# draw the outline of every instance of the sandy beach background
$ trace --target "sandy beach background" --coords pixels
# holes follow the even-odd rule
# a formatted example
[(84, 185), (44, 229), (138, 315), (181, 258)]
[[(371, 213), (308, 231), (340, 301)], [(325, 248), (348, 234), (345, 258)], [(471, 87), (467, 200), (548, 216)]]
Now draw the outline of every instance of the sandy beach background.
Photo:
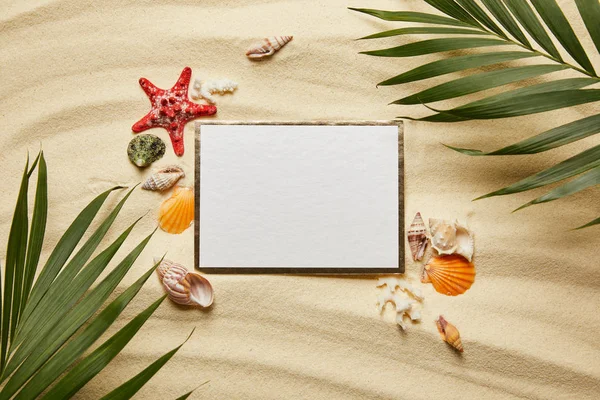
[[(394, 323), (391, 311), (378, 315), (374, 277), (248, 276), (209, 276), (216, 290), (216, 303), (210, 311), (178, 308), (166, 300), (122, 353), (76, 396), (82, 399), (99, 398), (184, 340), (195, 326), (195, 334), (136, 397), (142, 399), (173, 399), (208, 380), (191, 398), (200, 399), (597, 399), (600, 395), (600, 270), (597, 259), (599, 227), (570, 233), (566, 230), (598, 217), (598, 188), (593, 188), (566, 199), (511, 214), (511, 210), (543, 193), (544, 189), (519, 195), (472, 202), (473, 198), (502, 187), (600, 142), (597, 136), (540, 155), (512, 158), (470, 158), (446, 149), (441, 143), (490, 151), (582, 116), (591, 108), (579, 107), (560, 112), (506, 120), (449, 124), (405, 123), (406, 179), (406, 219), (411, 220), (417, 210), (427, 217), (464, 219), (476, 234), (477, 283), (464, 295), (451, 299), (418, 282), (421, 266), (407, 261), (407, 277), (425, 290), (423, 320), (402, 333)], [(425, 108), (389, 106), (385, 104), (431, 85), (427, 82), (375, 89), (375, 83), (440, 56), (388, 59), (359, 55), (357, 51), (387, 47), (419, 39), (407, 36), (367, 42), (355, 38), (398, 26), (346, 10), (348, 6), (433, 12), (423, 1), (180, 0), (154, 1), (2, 0), (0, 4), (1, 109), (0, 162), (2, 189), (0, 196), (0, 256), (2, 260), (25, 156), (43, 146), (49, 169), (49, 221), (43, 260), (79, 211), (97, 194), (116, 184), (133, 185), (148, 175), (127, 160), (126, 147), (133, 135), (130, 126), (149, 110), (149, 102), (137, 82), (142, 75), (161, 88), (172, 87), (184, 66), (191, 66), (195, 77), (233, 79), (241, 84), (236, 94), (217, 99), (219, 120), (282, 120), (389, 119), (399, 115), (427, 115)], [(156, 212), (165, 195), (136, 190), (106, 240), (106, 244), (131, 222), (147, 212), (109, 269), (156, 226)], [(193, 266), (193, 228), (182, 235), (169, 235), (160, 230), (117, 290), (118, 294), (151, 266), (153, 257), (167, 252), (169, 258)], [(251, 63), (243, 54), (253, 40), (274, 34), (295, 36), (293, 41), (267, 63)], [(113, 333), (163, 293), (158, 280), (151, 278), (109, 334)], [(466, 352), (460, 357), (440, 340), (433, 321), (440, 313), (460, 328)], [(193, 123), (185, 128), (186, 155), (177, 161), (165, 130), (151, 130), (167, 142), (167, 154), (157, 165), (180, 161), (193, 181)], [(561, 1), (591, 54), (595, 52), (571, 1)], [(111, 197), (106, 205), (115, 205), (122, 193)], [(464, 101), (440, 102), (442, 108)], [(600, 68), (597, 52), (592, 61)]]

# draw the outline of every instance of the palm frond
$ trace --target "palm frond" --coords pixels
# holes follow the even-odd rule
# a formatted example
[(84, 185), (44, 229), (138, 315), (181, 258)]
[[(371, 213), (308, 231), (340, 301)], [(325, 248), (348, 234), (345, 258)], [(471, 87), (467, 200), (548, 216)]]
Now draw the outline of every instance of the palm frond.
[[(371, 39), (410, 34), (443, 34), (447, 37), (406, 44), (385, 49), (360, 52), (367, 55), (389, 57), (406, 57), (483, 47), (484, 53), (467, 55), (453, 54), (447, 58), (420, 66), (380, 82), (378, 86), (398, 85), (486, 66), (493, 66), (499, 69), (456, 78), (394, 101), (389, 104), (404, 105), (422, 104), (436, 113), (421, 118), (397, 117), (426, 122), (461, 122), (470, 120), (508, 118), (552, 111), (600, 101), (600, 89), (587, 87), (600, 83), (600, 79), (572, 25), (556, 0), (429, 0), (425, 1), (444, 15), (431, 14), (420, 20), (408, 18), (400, 11), (353, 9), (388, 21), (411, 22), (447, 25), (443, 29), (428, 27), (405, 27), (367, 36)], [(514, 184), (478, 198), (516, 193), (534, 189), (573, 177), (571, 181), (529, 202), (525, 206), (557, 200), (598, 184), (596, 169), (599, 165), (600, 155), (598, 148), (594, 147)], [(600, 114), (596, 113), (560, 126), (495, 151), (476, 150), (447, 146), (464, 154), (475, 156), (519, 155), (543, 152), (600, 133)], [(426, 104), (464, 96), (551, 73), (568, 70), (582, 74), (582, 78), (557, 78), (553, 73), (546, 82), (524, 86), (449, 109), (439, 109)], [(596, 0), (576, 0), (575, 4), (595, 46), (600, 52), (600, 3)], [(499, 68), (503, 63), (533, 57), (543, 57), (552, 63)], [(504, 45), (519, 46), (521, 51), (495, 50)], [(599, 223), (595, 220), (581, 227), (588, 227)], [(558, 49), (550, 35), (563, 47)], [(576, 63), (571, 63), (562, 53), (571, 57)], [(534, 42), (529, 41), (524, 32), (528, 33)], [(479, 36), (468, 31), (481, 32)]]
[[(10, 233), (5, 268), (7, 278), (0, 285), (0, 296), (2, 300), (2, 328), (0, 382), (0, 400), (35, 398), (48, 389), (65, 371), (70, 370), (47, 394), (45, 398), (70, 398), (116, 356), (137, 332), (162, 301), (164, 296), (138, 315), (120, 331), (88, 356), (78, 360), (108, 329), (139, 291), (158, 264), (154, 266), (107, 306), (102, 309), (105, 302), (133, 265), (150, 240), (154, 232), (141, 241), (115, 268), (90, 291), (92, 285), (107, 267), (119, 248), (123, 245), (139, 219), (131, 224), (116, 240), (88, 262), (117, 216), (131, 192), (125, 196), (75, 254), (71, 256), (110, 193), (118, 188), (110, 189), (97, 197), (80, 213), (56, 245), (38, 278), (34, 281), (40, 257), (46, 223), (48, 202), (47, 165), (41, 151), (31, 167), (27, 161), (24, 170)], [(167, 361), (163, 355), (140, 375), (146, 379), (138, 379), (128, 386), (128, 390), (138, 390)], [(32, 221), (30, 230), (27, 209), (29, 180), (37, 167), (38, 175)], [(174, 355), (178, 348), (169, 353), (168, 359)]]

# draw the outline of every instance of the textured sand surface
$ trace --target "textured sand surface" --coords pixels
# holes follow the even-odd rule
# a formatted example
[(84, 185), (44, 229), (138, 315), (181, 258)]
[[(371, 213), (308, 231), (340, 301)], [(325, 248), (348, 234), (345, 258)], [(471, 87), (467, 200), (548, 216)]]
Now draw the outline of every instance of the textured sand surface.
[[(406, 122), (406, 219), (421, 211), (425, 217), (462, 218), (476, 231), (477, 280), (470, 291), (456, 298), (445, 297), (418, 281), (420, 266), (407, 262), (407, 276), (425, 291), (423, 321), (403, 333), (394, 325), (392, 313), (377, 314), (375, 279), (296, 276), (210, 276), (216, 290), (216, 303), (210, 311), (179, 308), (165, 301), (121, 355), (77, 395), (82, 399), (98, 398), (183, 341), (195, 326), (195, 334), (173, 359), (138, 393), (138, 399), (173, 399), (208, 380), (191, 398), (220, 399), (489, 399), (531, 398), (596, 399), (600, 397), (600, 271), (598, 263), (598, 228), (575, 232), (565, 231), (599, 216), (597, 187), (570, 198), (510, 214), (512, 210), (545, 191), (472, 202), (473, 198), (504, 186), (600, 142), (595, 137), (543, 154), (519, 158), (470, 158), (448, 150), (440, 143), (492, 150), (585, 115), (592, 107), (578, 107), (565, 111), (509, 120), (440, 125)], [(133, 185), (148, 174), (129, 163), (124, 150), (132, 136), (130, 126), (148, 111), (148, 101), (137, 82), (142, 75), (161, 88), (171, 87), (185, 65), (192, 67), (195, 76), (233, 79), (241, 84), (236, 94), (218, 98), (218, 118), (247, 120), (388, 119), (400, 115), (426, 115), (425, 108), (385, 106), (389, 102), (429, 86), (430, 82), (375, 89), (375, 83), (440, 56), (390, 60), (359, 55), (358, 51), (392, 46), (418, 39), (414, 37), (357, 42), (356, 37), (399, 26), (347, 11), (346, 6), (430, 11), (421, 1), (170, 0), (154, 1), (2, 0), (0, 21), (1, 153), (0, 242), (2, 259), (26, 150), (35, 153), (42, 142), (50, 174), (50, 214), (43, 260), (75, 216), (95, 195), (116, 184)], [(170, 258), (193, 266), (193, 228), (176, 237), (159, 231), (119, 288), (120, 292), (151, 266), (153, 257), (167, 252)], [(105, 242), (148, 210), (119, 255), (123, 255), (156, 226), (155, 216), (164, 195), (136, 190)], [(253, 40), (272, 34), (294, 35), (294, 40), (268, 62), (252, 63), (243, 54)], [(433, 321), (440, 313), (460, 328), (466, 352), (461, 357), (440, 341)], [(124, 313), (114, 329), (124, 324), (163, 293), (157, 279), (152, 278)], [(187, 124), (184, 157), (177, 161), (164, 130), (151, 131), (167, 141), (167, 154), (160, 164), (178, 161), (193, 175), (193, 124)], [(582, 25), (571, 1), (562, 1), (580, 32)], [(465, 100), (437, 103), (442, 109)], [(587, 35), (583, 35), (585, 48), (594, 49)], [(121, 195), (115, 195), (106, 203), (113, 206)], [(600, 57), (594, 53), (593, 61), (600, 68)]]

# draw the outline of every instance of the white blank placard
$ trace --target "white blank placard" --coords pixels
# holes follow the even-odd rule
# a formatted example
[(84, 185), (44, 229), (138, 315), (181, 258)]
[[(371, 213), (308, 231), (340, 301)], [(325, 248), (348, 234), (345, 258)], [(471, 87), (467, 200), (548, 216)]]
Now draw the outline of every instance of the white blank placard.
[(294, 125), (202, 125), (200, 129), (199, 176), (199, 268), (227, 267), (284, 268), (399, 268), (399, 183), (398, 126)]

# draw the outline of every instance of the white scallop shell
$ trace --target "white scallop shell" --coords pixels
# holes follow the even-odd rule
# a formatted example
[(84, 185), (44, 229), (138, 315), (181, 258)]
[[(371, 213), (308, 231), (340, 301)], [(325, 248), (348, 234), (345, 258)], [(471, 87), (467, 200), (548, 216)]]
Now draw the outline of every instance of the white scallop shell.
[(156, 270), (161, 280), (170, 300), (178, 304), (185, 305), (197, 305), (203, 307), (208, 307), (213, 303), (214, 297), (214, 292), (212, 286), (208, 280), (199, 274), (194, 272), (189, 272), (186, 268), (181, 265), (168, 260), (163, 260)]
[(254, 44), (250, 47), (246, 53), (247, 57), (251, 59), (259, 59), (273, 55), (276, 51), (280, 50), (283, 46), (293, 39), (293, 36), (271, 36), (273, 37), (268, 37), (259, 42)]
[(468, 261), (472, 261), (473, 254), (474, 250), (474, 241), (472, 232), (467, 228), (456, 221), (455, 225), (456, 227), (456, 235), (458, 246), (455, 253), (461, 255), (467, 259)]
[(175, 185), (179, 179), (183, 178), (185, 174), (179, 166), (172, 165), (170, 166), (162, 167), (154, 172), (142, 185), (142, 189), (146, 190), (159, 191), (163, 191), (168, 189)]

